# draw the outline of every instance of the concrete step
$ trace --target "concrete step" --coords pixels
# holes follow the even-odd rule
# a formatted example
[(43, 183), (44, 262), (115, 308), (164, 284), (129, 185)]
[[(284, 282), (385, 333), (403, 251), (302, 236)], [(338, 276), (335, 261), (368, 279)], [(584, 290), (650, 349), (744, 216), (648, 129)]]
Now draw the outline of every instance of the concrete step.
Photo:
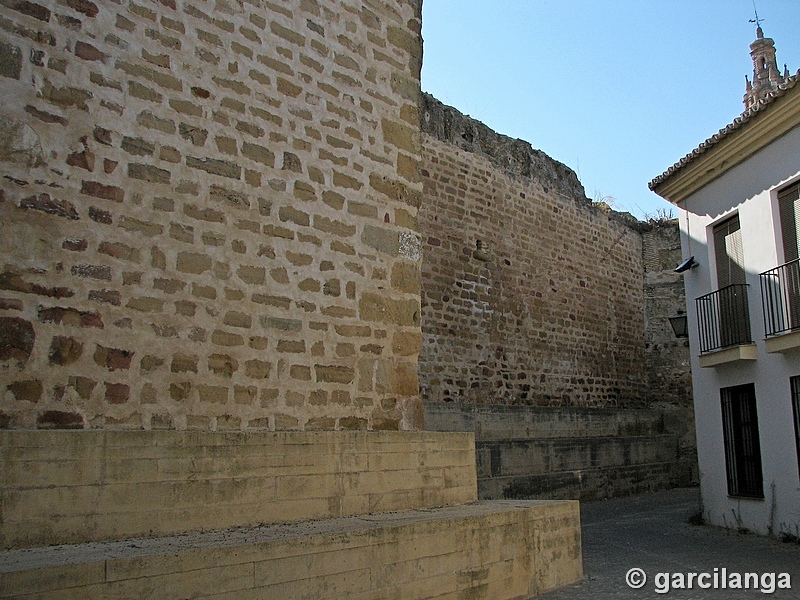
[(570, 407), (547, 407), (467, 404), (455, 402), (425, 402), (425, 428), (431, 431), (474, 431), (477, 441), (487, 441), (528, 438), (532, 439), (553, 438), (581, 438), (619, 436), (640, 436), (660, 434), (664, 432), (664, 417), (662, 412), (653, 410), (614, 409)]
[(678, 441), (676, 436), (667, 434), (646, 436), (628, 436), (577, 438), (522, 439), (497, 441), (476, 441), (477, 478), (528, 475), (580, 470), (603, 467), (631, 466), (641, 464), (676, 462), (678, 457)]
[(483, 499), (504, 498), (576, 499), (582, 501), (596, 500), (672, 488), (687, 476), (682, 470), (686, 467), (676, 462), (661, 462), (661, 463), (589, 468), (567, 471), (533, 474), (478, 478), (478, 496)]
[(277, 599), (325, 599), (374, 600), (396, 598), (430, 599), (491, 598), (495, 600), (527, 598), (581, 579), (582, 566), (579, 507), (577, 502), (515, 500), (477, 503), (461, 506), (222, 530), (210, 532), (0, 551), (0, 597), (12, 599), (69, 600), (150, 598)]

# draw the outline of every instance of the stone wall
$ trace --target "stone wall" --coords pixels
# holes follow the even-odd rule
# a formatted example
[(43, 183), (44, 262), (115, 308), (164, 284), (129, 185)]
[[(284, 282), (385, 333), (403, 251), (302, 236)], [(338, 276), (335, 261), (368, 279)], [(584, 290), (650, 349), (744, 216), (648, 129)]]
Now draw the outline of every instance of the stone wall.
[(651, 407), (664, 412), (666, 428), (679, 437), (679, 452), (680, 458), (691, 479), (697, 481), (697, 456), (689, 345), (688, 338), (676, 338), (668, 319), (680, 310), (686, 311), (686, 302), (683, 275), (674, 272), (675, 267), (683, 261), (677, 220), (650, 222), (642, 231), (644, 272), (644, 298), (647, 387), (649, 391)]
[[(479, 487), (484, 497), (599, 497), (688, 484), (696, 479), (696, 454), (688, 343), (675, 338), (667, 318), (685, 307), (682, 277), (673, 270), (681, 260), (678, 226), (674, 221), (640, 221), (588, 200), (574, 172), (523, 141), (507, 137), (423, 94), (423, 202), (419, 215), (423, 239), (422, 350), (420, 356), (420, 386), (428, 427), (447, 431), (474, 430), (478, 447)], [(628, 432), (588, 436), (582, 421), (616, 423), (617, 417), (606, 409), (621, 409), (626, 418), (654, 421), (645, 441), (654, 445), (655, 453), (634, 451), (643, 441)], [(505, 411), (519, 408), (513, 419), (526, 425), (497, 439), (486, 432), (504, 429)], [(551, 451), (558, 455), (576, 454), (577, 459), (565, 467), (556, 460), (541, 460), (540, 447)], [(472, 427), (441, 416), (453, 412), (465, 418), (481, 418)], [(542, 441), (553, 426), (559, 431), (556, 442)], [(572, 410), (565, 429), (560, 421), (563, 406)], [(519, 455), (503, 458), (501, 441)], [(498, 455), (483, 455), (488, 447)]]
[(238, 2), (223, 0), (3, 0), (0, 21), (0, 224), (0, 423), (3, 427), (265, 429), (411, 429), (421, 426), (416, 363), (419, 346), (420, 239), (415, 227), (420, 194), (418, 104), (421, 55), (419, 0)]
[(522, 404), (546, 406), (641, 407), (648, 405), (644, 336), (642, 237), (630, 219), (592, 206), (574, 172), (524, 143), (502, 135), (423, 94), (423, 202), (419, 217), (424, 250), (422, 308), (423, 349), (420, 355), (420, 389), (424, 401), (459, 401), (492, 404)]

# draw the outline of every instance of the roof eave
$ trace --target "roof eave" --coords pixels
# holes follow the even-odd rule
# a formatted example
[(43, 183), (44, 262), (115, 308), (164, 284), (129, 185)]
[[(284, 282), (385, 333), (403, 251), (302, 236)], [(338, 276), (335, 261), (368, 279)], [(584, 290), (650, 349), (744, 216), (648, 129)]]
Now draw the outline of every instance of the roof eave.
[(795, 76), (791, 85), (754, 109), (749, 110), (731, 124), (706, 141), (663, 174), (650, 182), (650, 189), (673, 204), (680, 206), (682, 201), (724, 173), (742, 162), (775, 140), (800, 125), (800, 86), (795, 85)]

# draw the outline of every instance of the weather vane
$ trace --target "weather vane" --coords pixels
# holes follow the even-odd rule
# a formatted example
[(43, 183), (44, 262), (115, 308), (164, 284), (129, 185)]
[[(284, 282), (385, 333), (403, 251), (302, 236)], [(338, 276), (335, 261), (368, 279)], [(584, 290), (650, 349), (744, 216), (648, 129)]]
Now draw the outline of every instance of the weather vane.
[(751, 23), (755, 23), (760, 29), (760, 24), (763, 20), (758, 17), (758, 15), (755, 0), (753, 0), (754, 14), (755, 12), (755, 19), (752, 19), (748, 21)]

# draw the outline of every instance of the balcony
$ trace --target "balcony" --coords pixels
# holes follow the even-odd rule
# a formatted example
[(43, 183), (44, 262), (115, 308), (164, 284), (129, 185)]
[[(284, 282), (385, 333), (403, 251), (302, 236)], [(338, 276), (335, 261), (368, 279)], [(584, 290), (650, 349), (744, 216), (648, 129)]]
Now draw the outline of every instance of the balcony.
[(786, 352), (800, 348), (800, 260), (795, 260), (760, 274), (760, 279), (767, 351), (772, 352)]
[(747, 284), (733, 284), (696, 299), (701, 357), (700, 355), (700, 367), (712, 367), (727, 363), (745, 360), (755, 360), (757, 356), (756, 347), (752, 341), (747, 288)]

